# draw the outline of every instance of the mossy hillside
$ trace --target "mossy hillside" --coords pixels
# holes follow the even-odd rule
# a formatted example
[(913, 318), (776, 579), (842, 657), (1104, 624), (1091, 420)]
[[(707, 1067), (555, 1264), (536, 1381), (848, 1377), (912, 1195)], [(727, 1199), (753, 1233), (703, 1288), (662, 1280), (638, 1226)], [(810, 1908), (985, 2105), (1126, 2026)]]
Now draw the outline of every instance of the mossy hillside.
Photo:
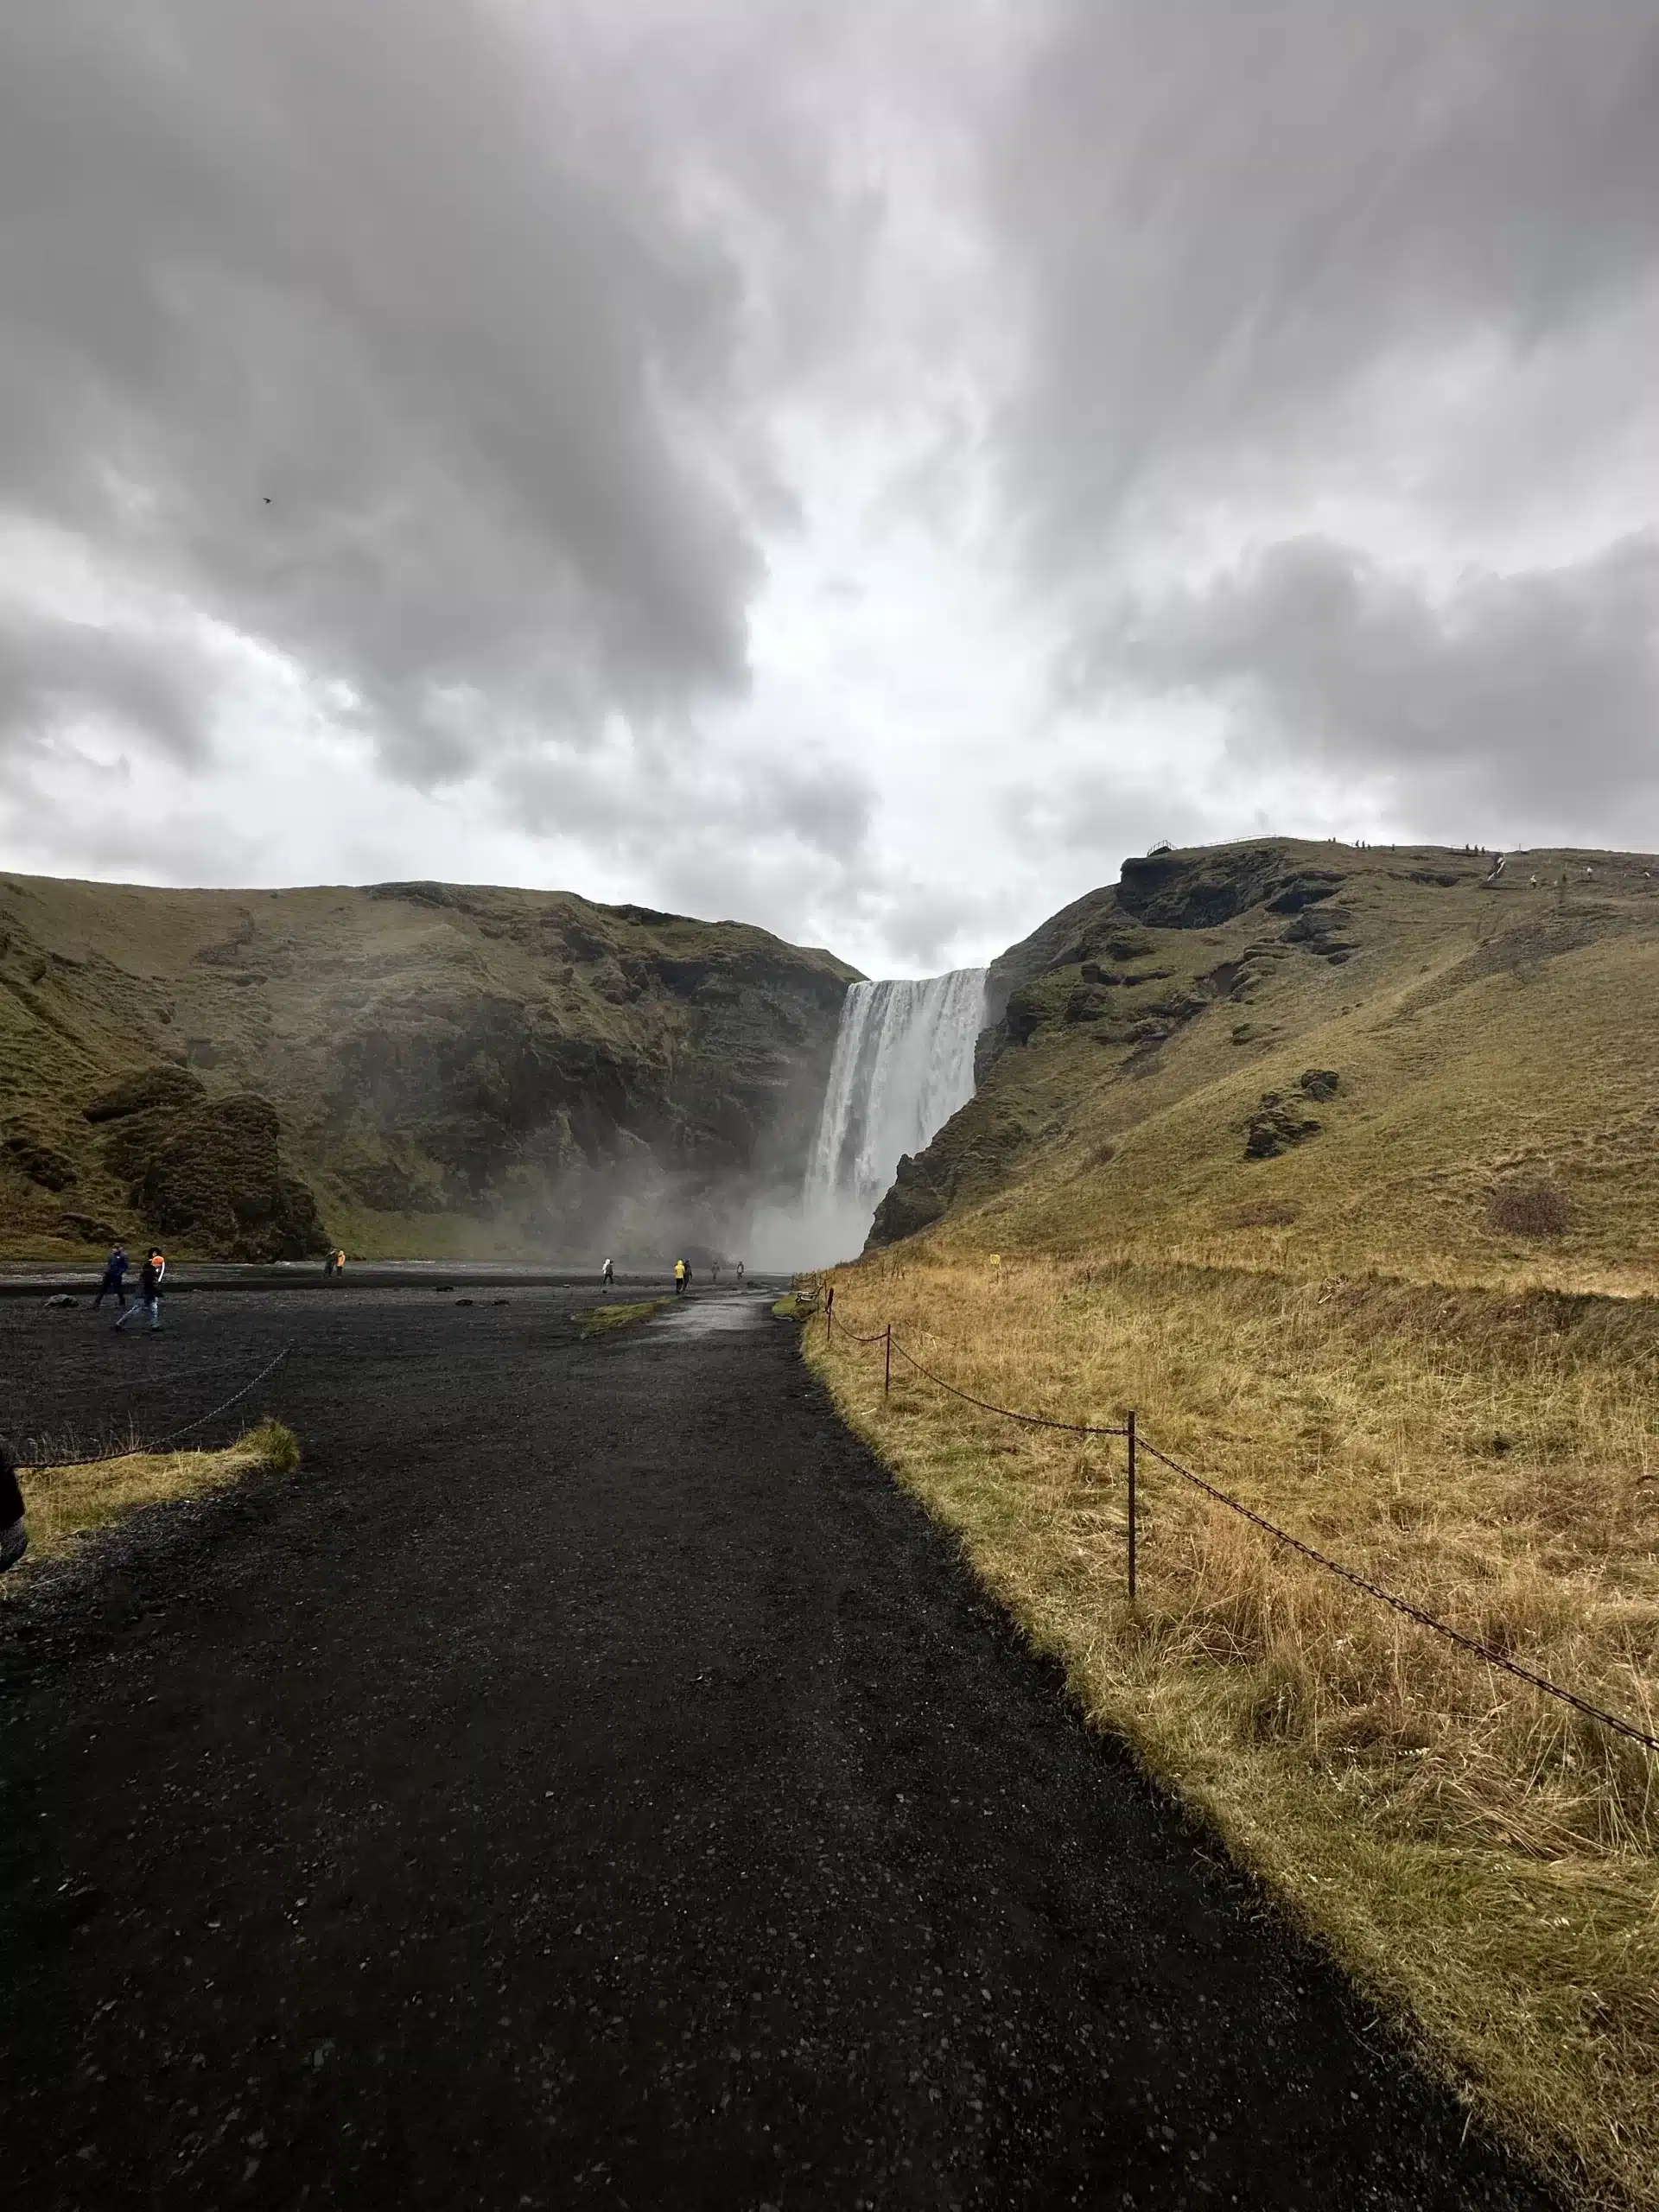
[[(1494, 882), (1490, 859), (1429, 849), (1367, 850), (1274, 841), (1166, 857), (1154, 893), (1136, 880), (1083, 900), (992, 970), (994, 1028), (982, 1044), (979, 1092), (901, 1179), (878, 1219), (877, 1243), (934, 1223), (950, 1245), (1071, 1255), (1142, 1248), (1298, 1269), (1384, 1268), (1458, 1281), (1528, 1280), (1540, 1268), (1574, 1287), (1652, 1287), (1659, 1278), (1659, 893), (1643, 856), (1554, 853), (1515, 856)], [(1539, 1217), (1561, 1225), (1545, 1236), (1524, 1233), (1529, 1209), (1505, 1200), (1542, 1190), (1554, 1196)], [(1337, 1078), (1319, 1097), (1302, 1088), (1307, 1077)], [(1251, 902), (1223, 919), (1227, 893)]]
[[(756, 929), (589, 904), (571, 895), (427, 884), (273, 892), (176, 892), (13, 877), (0, 879), (0, 1250), (46, 1256), (164, 1230), (175, 1249), (297, 1257), (342, 1236), (364, 1253), (537, 1250), (614, 1212), (623, 1189), (685, 1221), (734, 1177), (753, 1189), (797, 1177), (823, 1084), (849, 969), (826, 953), (794, 949)], [(87, 1109), (125, 1086), (134, 1096), (112, 1120), (87, 1120)]]

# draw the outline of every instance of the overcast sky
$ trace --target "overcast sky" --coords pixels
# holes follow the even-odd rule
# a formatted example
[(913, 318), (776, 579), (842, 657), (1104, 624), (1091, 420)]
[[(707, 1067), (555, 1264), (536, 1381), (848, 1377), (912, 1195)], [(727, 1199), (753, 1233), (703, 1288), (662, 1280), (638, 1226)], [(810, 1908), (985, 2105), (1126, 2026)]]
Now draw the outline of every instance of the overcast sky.
[(432, 876), (537, 885), (758, 922), (887, 974), (985, 958), (1147, 845), (1262, 833), (1659, 845), (1659, 18), (1647, 0), (10, 0), (0, 14), (0, 866), (157, 882), (263, 884)]

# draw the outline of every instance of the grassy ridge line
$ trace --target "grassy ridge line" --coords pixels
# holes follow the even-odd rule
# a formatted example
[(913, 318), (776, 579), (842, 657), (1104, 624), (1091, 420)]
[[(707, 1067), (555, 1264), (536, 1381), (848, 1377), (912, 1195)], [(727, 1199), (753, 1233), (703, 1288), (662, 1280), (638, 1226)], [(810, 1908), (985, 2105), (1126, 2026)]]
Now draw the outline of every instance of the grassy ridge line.
[[(1122, 1447), (999, 1423), (899, 1370), (884, 1400), (880, 1355), (831, 1343), (812, 1325), (805, 1346), (848, 1417), (945, 1525), (1039, 1650), (1058, 1659), (1090, 1719), (1131, 1739), (1147, 1765), (1199, 1808), (1500, 2130), (1586, 2204), (1651, 2205), (1659, 2158), (1659, 1775), (1649, 1756), (1319, 1573), (1154, 1467), (1143, 1470), (1141, 1605), (1124, 1598)], [(1078, 1421), (1113, 1421), (1131, 1403), (1159, 1444), (1378, 1581), (1650, 1728), (1659, 1710), (1659, 1448), (1651, 1406), (1659, 1369), (1659, 1308), (1404, 1283), (1291, 1281), (1261, 1271), (1155, 1264), (987, 1263), (912, 1249), (836, 1274), (836, 1317), (867, 1332), (888, 1321), (926, 1363), (976, 1394)]]
[(300, 1446), (291, 1429), (269, 1417), (223, 1449), (134, 1453), (80, 1467), (41, 1467), (22, 1470), (19, 1479), (27, 1510), (30, 1541), (29, 1560), (60, 1555), (82, 1535), (142, 1508), (222, 1488), (256, 1471), (293, 1471), (300, 1464)]

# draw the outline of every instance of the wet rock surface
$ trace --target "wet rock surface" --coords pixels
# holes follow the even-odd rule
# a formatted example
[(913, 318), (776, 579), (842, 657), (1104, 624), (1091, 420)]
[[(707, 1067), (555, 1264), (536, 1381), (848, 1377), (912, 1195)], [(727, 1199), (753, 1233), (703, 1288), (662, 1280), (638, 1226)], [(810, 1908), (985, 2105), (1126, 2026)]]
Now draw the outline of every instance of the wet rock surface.
[(987, 2206), (1529, 2208), (1545, 2203), (1417, 2072), (1340, 1981), (1109, 1745), (1090, 1738), (932, 1527), (834, 1418), (763, 1294), (698, 1296), (642, 1332), (582, 1344), (572, 1317), (594, 1290), (524, 1290), (505, 1309), (439, 1305), (428, 1285), (359, 1294), (201, 1291), (159, 1338), (65, 1334), (22, 1300), (0, 1306), (7, 1418), (23, 1429), (180, 1420), (297, 1338), (273, 1402), (305, 1440), (302, 1472), (140, 1518), (5, 1596), (3, 1916), (10, 2201), (29, 2211), (121, 2206)]

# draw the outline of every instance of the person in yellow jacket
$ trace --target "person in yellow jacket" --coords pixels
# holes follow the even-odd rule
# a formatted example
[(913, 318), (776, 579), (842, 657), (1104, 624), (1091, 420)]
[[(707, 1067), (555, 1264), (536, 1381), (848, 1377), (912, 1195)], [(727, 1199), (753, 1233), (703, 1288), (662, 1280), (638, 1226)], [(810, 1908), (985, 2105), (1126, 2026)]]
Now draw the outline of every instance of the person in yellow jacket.
[(681, 1295), (683, 1290), (687, 1274), (686, 1263), (682, 1257), (676, 1262), (674, 1273), (676, 1296)]

